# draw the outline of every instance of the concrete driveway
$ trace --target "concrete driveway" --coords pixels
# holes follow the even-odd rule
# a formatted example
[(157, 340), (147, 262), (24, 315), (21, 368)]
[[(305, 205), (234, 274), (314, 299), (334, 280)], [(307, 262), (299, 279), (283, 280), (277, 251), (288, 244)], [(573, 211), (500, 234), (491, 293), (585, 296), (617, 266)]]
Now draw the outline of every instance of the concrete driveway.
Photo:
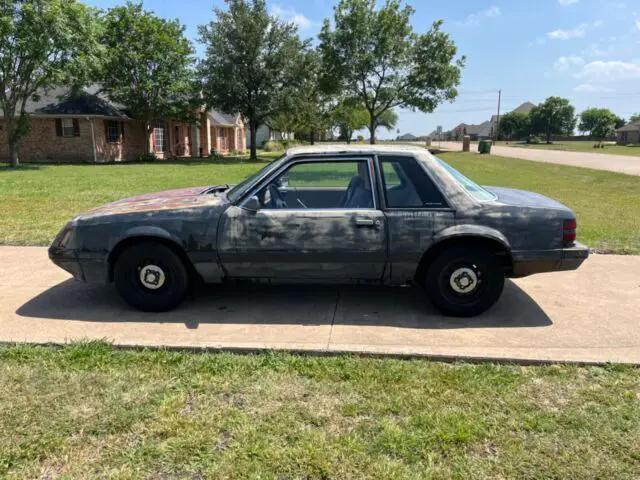
[[(492, 155), (516, 158), (538, 162), (558, 164), (602, 170), (640, 176), (640, 157), (583, 152), (578, 152), (551, 150), (518, 147), (498, 146), (492, 146)], [(441, 147), (448, 150), (457, 151), (462, 151), (462, 144), (455, 142), (442, 142)], [(472, 151), (477, 151), (477, 144), (472, 145)]]
[(312, 287), (209, 287), (196, 292), (176, 311), (162, 314), (148, 314), (132, 310), (119, 299), (112, 286), (89, 286), (75, 282), (64, 272), (49, 262), (45, 248), (27, 247), (0, 247), (0, 342), (60, 343), (84, 339), (104, 339), (123, 345), (224, 348), (241, 350), (266, 348), (329, 352), (357, 352), (502, 359), (640, 363), (640, 257), (593, 256), (576, 272), (546, 274), (508, 282), (502, 299), (492, 310), (477, 318), (461, 319), (443, 317), (431, 307), (417, 288), (396, 289), (365, 287), (324, 288)]

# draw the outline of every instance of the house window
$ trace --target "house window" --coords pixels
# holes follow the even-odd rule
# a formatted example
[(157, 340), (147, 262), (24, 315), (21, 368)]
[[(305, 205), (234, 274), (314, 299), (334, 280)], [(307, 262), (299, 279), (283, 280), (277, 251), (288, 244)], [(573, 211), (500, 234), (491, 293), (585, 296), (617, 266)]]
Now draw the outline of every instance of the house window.
[(73, 119), (69, 118), (63, 118), (61, 124), (62, 122), (62, 136), (65, 137), (73, 137), (74, 135), (74, 124)]
[(120, 121), (110, 120), (107, 123), (107, 143), (118, 143), (120, 140), (121, 131), (120, 130)]
[(221, 128), (219, 130), (219, 134), (220, 138), (225, 138), (226, 130), (227, 129)]
[(155, 152), (162, 153), (166, 151), (166, 138), (164, 121), (157, 121), (154, 130)]

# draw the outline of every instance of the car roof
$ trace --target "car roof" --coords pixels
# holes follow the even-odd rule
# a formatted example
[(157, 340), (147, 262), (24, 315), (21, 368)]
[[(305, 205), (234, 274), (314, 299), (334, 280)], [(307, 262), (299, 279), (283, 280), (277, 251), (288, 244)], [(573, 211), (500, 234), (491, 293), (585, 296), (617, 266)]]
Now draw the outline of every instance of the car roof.
[(303, 146), (291, 148), (286, 151), (287, 156), (310, 154), (369, 154), (384, 153), (388, 154), (393, 153), (415, 154), (424, 155), (429, 153), (426, 148), (416, 145), (368, 145), (358, 144), (354, 145), (336, 144), (331, 144), (327, 145), (315, 145)]

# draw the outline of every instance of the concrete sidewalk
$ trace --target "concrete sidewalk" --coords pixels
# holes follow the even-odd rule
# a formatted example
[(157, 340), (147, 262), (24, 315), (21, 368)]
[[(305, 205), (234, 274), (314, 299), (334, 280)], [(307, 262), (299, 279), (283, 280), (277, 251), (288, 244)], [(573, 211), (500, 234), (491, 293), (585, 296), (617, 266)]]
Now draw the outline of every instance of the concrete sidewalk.
[[(610, 154), (583, 152), (562, 151), (519, 147), (499, 146), (493, 145), (492, 150), (492, 155), (515, 158), (545, 163), (549, 163), (602, 170), (640, 176), (640, 157)], [(442, 142), (441, 147), (446, 150), (457, 151), (462, 151), (462, 144), (455, 142)], [(472, 151), (477, 152), (477, 144), (472, 144)]]
[(545, 274), (508, 282), (502, 300), (491, 310), (478, 318), (458, 319), (445, 317), (433, 310), (417, 288), (396, 289), (367, 287), (322, 288), (314, 287), (264, 287), (238, 288), (210, 286), (194, 294), (175, 312), (151, 314), (134, 311), (121, 301), (112, 287), (89, 286), (75, 282), (48, 260), (45, 248), (32, 247), (0, 247), (0, 342), (62, 343), (82, 339), (105, 339), (121, 345), (258, 349), (266, 348), (329, 352), (354, 352), (526, 360), (640, 363), (640, 257), (612, 256), (593, 256), (576, 272)]

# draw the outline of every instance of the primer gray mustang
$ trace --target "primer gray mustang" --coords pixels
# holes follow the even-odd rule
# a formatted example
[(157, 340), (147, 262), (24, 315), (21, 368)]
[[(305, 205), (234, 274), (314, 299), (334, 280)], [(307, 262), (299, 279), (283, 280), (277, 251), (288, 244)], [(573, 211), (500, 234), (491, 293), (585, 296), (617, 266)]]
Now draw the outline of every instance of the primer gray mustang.
[(490, 308), (502, 294), (505, 277), (519, 277), (542, 272), (577, 269), (588, 256), (588, 248), (576, 242), (576, 216), (568, 207), (539, 194), (512, 189), (479, 186), (423, 148), (387, 146), (338, 146), (294, 148), (240, 184), (193, 188), (143, 195), (111, 203), (77, 216), (62, 229), (48, 251), (52, 261), (83, 282), (114, 282), (119, 294), (131, 305), (144, 311), (164, 311), (177, 307), (194, 281), (213, 283), (241, 280), (274, 282), (369, 283), (392, 285), (421, 284), (433, 303), (446, 314), (471, 317)]

